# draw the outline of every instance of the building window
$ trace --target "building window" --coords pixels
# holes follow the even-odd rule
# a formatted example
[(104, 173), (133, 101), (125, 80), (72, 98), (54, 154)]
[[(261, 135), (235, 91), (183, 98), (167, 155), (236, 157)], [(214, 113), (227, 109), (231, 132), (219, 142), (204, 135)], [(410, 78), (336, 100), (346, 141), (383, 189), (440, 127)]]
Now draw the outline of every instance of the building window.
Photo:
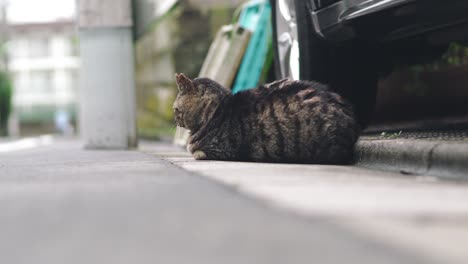
[(69, 56), (70, 55), (74, 57), (80, 56), (79, 55), (79, 41), (77, 37), (75, 36), (73, 36), (69, 38), (70, 52)]
[(8, 50), (9, 56), (14, 59), (17, 58), (23, 58), (27, 57), (27, 42), (25, 39), (21, 38), (17, 38), (10, 40), (8, 44)]
[(18, 72), (13, 75), (14, 85), (13, 85), (15, 93), (15, 94), (22, 93), (26, 91), (27, 91), (28, 81), (28, 77), (26, 73), (22, 72)]
[(71, 84), (72, 90), (75, 95), (79, 94), (78, 93), (79, 85), (80, 78), (79, 80), (79, 71), (77, 70), (70, 70)]
[(50, 42), (48, 38), (37, 38), (29, 40), (29, 55), (31, 58), (46, 57), (50, 56)]
[(61, 91), (66, 93), (70, 96), (74, 98), (77, 97), (78, 91), (78, 85), (79, 79), (77, 70), (69, 69), (71, 70), (66, 70), (64, 73), (64, 81), (61, 86)]
[(52, 71), (42, 70), (38, 70), (40, 71), (31, 71), (30, 74), (29, 86), (32, 93), (50, 93), (54, 91), (54, 88), (52, 82)]

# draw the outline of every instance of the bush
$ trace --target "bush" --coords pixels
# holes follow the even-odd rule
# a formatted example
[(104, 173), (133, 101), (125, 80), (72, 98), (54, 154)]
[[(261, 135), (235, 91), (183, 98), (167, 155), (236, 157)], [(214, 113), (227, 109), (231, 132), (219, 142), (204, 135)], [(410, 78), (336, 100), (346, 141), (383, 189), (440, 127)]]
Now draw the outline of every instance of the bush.
[(6, 136), (7, 134), (8, 117), (9, 117), (11, 109), (12, 89), (12, 87), (10, 79), (8, 75), (4, 72), (0, 71), (0, 136)]

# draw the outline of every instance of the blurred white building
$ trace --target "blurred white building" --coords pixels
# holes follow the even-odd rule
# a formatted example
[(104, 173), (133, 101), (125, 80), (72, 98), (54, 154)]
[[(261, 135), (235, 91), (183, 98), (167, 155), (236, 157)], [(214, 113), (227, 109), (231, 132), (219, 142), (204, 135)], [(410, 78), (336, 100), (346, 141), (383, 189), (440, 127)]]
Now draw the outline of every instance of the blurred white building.
[(14, 112), (21, 123), (42, 123), (53, 122), (55, 113), (59, 111), (65, 111), (72, 115), (76, 114), (79, 63), (77, 39), (75, 35), (75, 24), (73, 20), (62, 20), (58, 21), (35, 23), (19, 23), (10, 25), (9, 30), (10, 39), (8, 44), (9, 50), (9, 69), (12, 74), (14, 85)]
[(15, 90), (14, 97), (14, 101), (15, 109), (20, 111), (31, 110), (38, 107), (43, 108), (66, 107), (76, 103), (76, 99), (79, 63), (74, 22), (70, 20), (65, 21), (29, 24), (15, 24), (10, 26), (9, 57), (9, 69), (13, 76)]
[(21, 124), (21, 134), (44, 132), (52, 132), (54, 128), (54, 123), (59, 115), (75, 116), (77, 104), (77, 97), (79, 66), (78, 47), (75, 22), (75, 0), (0, 0), (0, 2), (6, 3), (5, 15), (7, 26), (7, 33), (8, 68), (14, 83), (12, 124)]

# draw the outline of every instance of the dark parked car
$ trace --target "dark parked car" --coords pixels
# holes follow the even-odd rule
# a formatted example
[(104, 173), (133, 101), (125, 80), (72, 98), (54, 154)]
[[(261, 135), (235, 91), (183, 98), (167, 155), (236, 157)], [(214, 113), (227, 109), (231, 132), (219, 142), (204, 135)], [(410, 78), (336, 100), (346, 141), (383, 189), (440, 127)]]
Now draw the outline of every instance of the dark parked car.
[(379, 76), (389, 73), (394, 65), (429, 62), (441, 56), (451, 42), (456, 41), (466, 44), (468, 39), (468, 0), (271, 0), (273, 15), (276, 78), (290, 77), (296, 79), (314, 80), (326, 83), (345, 96), (355, 104), (356, 111), (363, 125), (369, 122), (375, 103), (376, 89)]

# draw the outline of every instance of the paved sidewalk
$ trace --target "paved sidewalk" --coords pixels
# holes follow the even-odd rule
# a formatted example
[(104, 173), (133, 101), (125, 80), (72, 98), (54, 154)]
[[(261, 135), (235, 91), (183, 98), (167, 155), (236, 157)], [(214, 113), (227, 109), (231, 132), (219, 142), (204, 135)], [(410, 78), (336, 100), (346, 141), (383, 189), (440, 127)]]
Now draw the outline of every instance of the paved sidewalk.
[(190, 171), (197, 172), (206, 177), (223, 183), (246, 195), (262, 200), (274, 207), (309, 217), (320, 217), (331, 221), (335, 224), (369, 238), (445, 263), (468, 263), (468, 199), (468, 183), (442, 180), (429, 176), (416, 176), (385, 172), (356, 167), (284, 164), (274, 164), (204, 161), (195, 161), (183, 151), (179, 149), (157, 146), (152, 147), (148, 151)]
[[(305, 168), (280, 166), (273, 170), (265, 169), (266, 164), (255, 164), (195, 162), (175, 148), (161, 145), (142, 145), (143, 151), (85, 151), (74, 141), (54, 141), (51, 145), (0, 154), (0, 257), (2, 263), (182, 263), (217, 263), (253, 263), (257, 264), (292, 263), (413, 263), (457, 263), (464, 255), (434, 254), (427, 254), (423, 251), (395, 243), (385, 237), (369, 235), (370, 230), (381, 227), (356, 224), (344, 225), (347, 221), (346, 211), (336, 215), (311, 210), (308, 215), (298, 215), (295, 209), (284, 203), (287, 210), (279, 209), (255, 198), (241, 187), (247, 176), (264, 170), (263, 179), (256, 178), (267, 185), (275, 184), (291, 191), (288, 187), (299, 183)], [(311, 180), (335, 175), (340, 168), (321, 167), (314, 173), (306, 173)], [(154, 153), (182, 161), (172, 161), (184, 167), (210, 175), (211, 179), (194, 174), (157, 157)], [(212, 180), (222, 180), (215, 174), (226, 174), (230, 180), (237, 181), (241, 193), (233, 188)], [(465, 223), (461, 206), (452, 208), (456, 222)], [(321, 185), (326, 190), (332, 190), (334, 186)], [(300, 186), (308, 186), (311, 182), (303, 181)], [(293, 181), (283, 180), (289, 175)], [(196, 169), (200, 164), (205, 170)], [(458, 187), (463, 194), (465, 187)], [(369, 173), (368, 181), (373, 182)], [(345, 177), (339, 173), (335, 177)], [(383, 217), (387, 221), (393, 217)], [(443, 240), (450, 244), (452, 240)]]

